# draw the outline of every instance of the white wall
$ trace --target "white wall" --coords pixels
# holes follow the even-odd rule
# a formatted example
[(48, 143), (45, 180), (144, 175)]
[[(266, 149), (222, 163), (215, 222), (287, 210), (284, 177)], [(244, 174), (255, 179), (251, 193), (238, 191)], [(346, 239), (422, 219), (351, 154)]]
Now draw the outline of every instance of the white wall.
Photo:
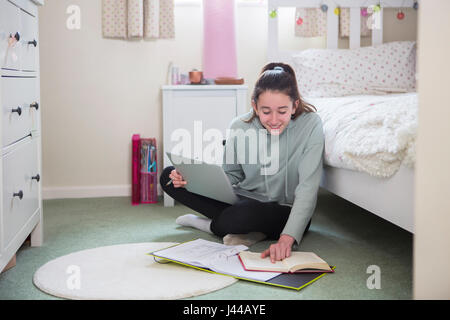
[[(47, 0), (40, 11), (41, 87), (44, 198), (130, 195), (131, 167), (131, 135), (138, 132), (144, 137), (156, 137), (160, 147), (162, 136), (161, 87), (165, 82), (169, 62), (173, 61), (186, 72), (194, 68), (201, 69), (202, 39), (202, 11), (198, 1), (190, 1), (194, 6), (175, 6), (176, 39), (149, 41), (131, 41), (103, 39), (101, 33), (101, 0)], [(249, 86), (249, 98), (259, 72), (266, 62), (267, 10), (264, 6), (238, 6), (236, 17), (237, 26), (238, 72)], [(395, 17), (396, 11), (388, 8), (385, 13), (385, 40), (414, 40), (416, 36), (416, 13), (412, 8), (406, 12), (406, 19), (400, 22)], [(283, 30), (281, 42), (302, 49), (310, 46), (323, 47), (325, 43), (323, 39), (301, 40), (293, 36), (294, 8), (279, 13), (293, 18), (284, 18), (279, 30)], [(81, 8), (81, 30), (71, 31), (66, 28), (67, 7), (74, 4)], [(346, 40), (342, 40), (339, 47), (345, 45)], [(158, 155), (161, 160), (161, 146)]]
[(416, 193), (415, 212), (414, 263), (414, 299), (450, 299), (450, 275), (446, 270), (450, 264), (450, 147), (449, 139), (450, 135), (450, 41), (450, 21), (449, 17), (450, 7), (450, 1), (446, 0), (420, 1), (419, 22), (420, 26), (418, 35), (419, 47), (418, 61), (419, 77), (418, 87), (419, 101), (419, 127), (418, 132), (415, 195)]

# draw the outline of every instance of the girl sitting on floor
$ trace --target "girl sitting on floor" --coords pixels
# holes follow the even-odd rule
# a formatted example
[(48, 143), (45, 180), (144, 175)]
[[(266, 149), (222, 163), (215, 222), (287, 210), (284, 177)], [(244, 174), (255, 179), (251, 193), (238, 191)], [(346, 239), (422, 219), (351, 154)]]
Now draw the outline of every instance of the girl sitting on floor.
[[(231, 183), (243, 189), (267, 196), (269, 203), (247, 198), (242, 198), (232, 205), (189, 192), (184, 187), (188, 182), (172, 167), (166, 167), (159, 178), (163, 190), (174, 199), (206, 217), (201, 217), (191, 214), (180, 216), (175, 222), (181, 225), (193, 227), (223, 237), (224, 243), (229, 245), (242, 244), (249, 246), (266, 238), (279, 240), (261, 254), (263, 258), (269, 255), (272, 262), (281, 260), (290, 256), (293, 244), (299, 245), (304, 233), (308, 230), (315, 207), (322, 171), (322, 156), (324, 148), (324, 136), (320, 117), (316, 114), (313, 106), (303, 101), (299, 93), (294, 70), (289, 65), (281, 63), (269, 63), (263, 69), (252, 94), (252, 111), (238, 117), (231, 122), (230, 132), (240, 132), (245, 134), (230, 134), (225, 144), (223, 168)], [(270, 164), (277, 164), (277, 170), (267, 173), (268, 164), (261, 155), (271, 149)], [(250, 148), (257, 148), (258, 162), (248, 164), (245, 160), (251, 152)], [(251, 130), (255, 130), (258, 143), (240, 143), (239, 139), (245, 140)], [(266, 136), (263, 144), (259, 134), (262, 130)], [(229, 160), (228, 154), (236, 155), (236, 159)], [(173, 183), (166, 185), (172, 179)]]

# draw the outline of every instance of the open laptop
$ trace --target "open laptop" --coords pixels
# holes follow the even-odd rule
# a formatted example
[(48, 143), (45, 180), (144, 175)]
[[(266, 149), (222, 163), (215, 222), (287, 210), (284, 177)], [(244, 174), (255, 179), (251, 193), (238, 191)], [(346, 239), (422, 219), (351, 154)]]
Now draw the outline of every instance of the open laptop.
[(268, 198), (263, 195), (256, 194), (247, 190), (232, 186), (222, 167), (220, 165), (207, 163), (202, 161), (187, 158), (167, 152), (166, 153), (167, 155), (176, 169), (182, 176), (188, 182), (185, 187), (188, 191), (220, 201), (225, 203), (232, 204), (243, 198), (249, 198), (264, 202), (269, 202)]

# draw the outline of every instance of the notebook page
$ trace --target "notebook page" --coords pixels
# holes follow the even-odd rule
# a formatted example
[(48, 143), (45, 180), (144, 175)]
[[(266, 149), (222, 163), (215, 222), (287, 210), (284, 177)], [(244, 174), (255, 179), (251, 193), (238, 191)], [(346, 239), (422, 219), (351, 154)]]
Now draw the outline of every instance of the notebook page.
[(249, 249), (245, 245), (229, 246), (201, 239), (197, 239), (172, 247), (154, 252), (155, 255), (169, 259), (194, 265), (200, 267), (210, 268), (208, 264), (210, 260), (221, 254), (226, 256), (236, 254), (241, 251)]

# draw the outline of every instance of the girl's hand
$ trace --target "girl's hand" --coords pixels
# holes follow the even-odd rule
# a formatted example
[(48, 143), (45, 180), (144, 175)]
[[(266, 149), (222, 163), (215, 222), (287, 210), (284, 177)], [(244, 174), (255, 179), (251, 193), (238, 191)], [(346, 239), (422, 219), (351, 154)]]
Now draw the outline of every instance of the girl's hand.
[(169, 175), (169, 176), (172, 180), (173, 185), (175, 188), (184, 187), (187, 183), (179, 173), (178, 173), (175, 168), (174, 171), (173, 169)]
[(261, 253), (261, 258), (266, 258), (264, 257), (270, 256), (271, 262), (274, 263), (290, 256), (291, 254), (291, 250), (293, 243), (294, 245), (295, 240), (294, 238), (288, 235), (284, 234), (282, 234), (276, 244), (273, 244), (267, 249)]

